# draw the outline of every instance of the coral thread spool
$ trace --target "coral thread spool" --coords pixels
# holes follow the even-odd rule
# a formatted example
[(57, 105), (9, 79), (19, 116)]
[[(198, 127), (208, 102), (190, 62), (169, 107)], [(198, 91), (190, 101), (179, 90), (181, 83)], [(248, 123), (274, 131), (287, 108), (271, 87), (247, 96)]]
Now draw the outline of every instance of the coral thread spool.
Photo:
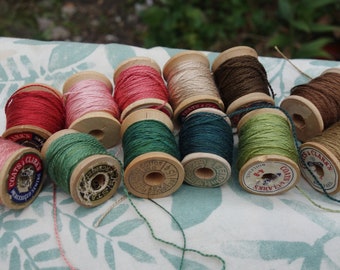
[[(220, 110), (212, 108), (200, 108), (190, 113), (184, 121), (179, 134), (179, 143), (181, 152), (183, 157), (181, 162), (185, 170), (185, 182), (191, 185), (199, 187), (217, 187), (226, 183), (229, 179), (231, 175), (231, 168), (233, 144), (233, 136), (229, 118)], [(203, 137), (201, 127), (204, 127), (204, 132), (208, 132), (210, 136), (214, 135), (214, 138), (219, 140), (217, 141), (199, 140), (198, 137)], [(191, 120), (198, 117), (202, 119), (202, 123), (193, 124)], [(209, 129), (205, 126), (209, 123)], [(192, 145), (195, 143), (200, 144), (201, 145)], [(191, 145), (186, 147), (185, 144)], [(195, 140), (192, 139), (194, 135)], [(224, 131), (222, 135), (222, 130)]]
[[(314, 137), (305, 142), (300, 146), (301, 158), (301, 170), (302, 174), (312, 187), (319, 192), (334, 194), (340, 191), (340, 185), (339, 181), (340, 173), (340, 144), (338, 138), (340, 131), (340, 122), (337, 122), (321, 133), (321, 135)], [(328, 136), (328, 142), (326, 145), (324, 137)]]
[[(255, 153), (241, 165), (238, 159), (239, 173), (239, 181), (242, 187), (248, 192), (261, 195), (275, 195), (286, 191), (292, 188), (298, 180), (300, 176), (300, 170), (298, 164), (298, 154), (294, 144), (294, 140), (291, 134), (283, 134), (283, 137), (290, 136), (291, 145), (284, 145), (285, 148), (291, 148), (292, 153), (288, 153), (293, 157), (288, 157), (280, 153), (275, 153), (273, 149), (269, 146), (269, 139), (274, 141), (275, 145), (281, 142), (282, 138), (267, 138), (263, 143), (263, 147), (257, 140), (256, 143), (254, 137), (263, 136), (260, 132), (270, 135), (272, 131), (279, 128), (277, 123), (271, 124), (267, 122), (263, 122), (263, 118), (267, 115), (271, 115), (284, 121), (285, 125), (290, 128), (284, 128), (285, 133), (291, 132), (291, 126), (285, 114), (277, 109), (267, 108), (263, 108), (249, 112), (240, 119), (237, 128), (239, 132), (239, 153), (245, 150), (244, 146), (252, 145), (252, 148), (256, 147), (256, 149), (251, 151)], [(244, 133), (250, 130), (248, 123), (251, 119), (256, 119), (257, 131), (246, 141), (243, 137)], [(286, 149), (280, 148), (280, 151), (285, 150)]]
[(127, 134), (131, 133), (131, 129), (135, 129), (136, 126), (142, 122), (147, 126), (139, 132), (133, 132), (133, 135), (139, 137), (142, 135), (152, 137), (142, 143), (154, 146), (151, 144), (156, 144), (156, 139), (164, 140), (161, 138), (157, 138), (153, 139), (154, 134), (152, 134), (145, 128), (150, 128), (155, 122), (167, 130), (172, 137), (173, 125), (171, 119), (164, 113), (158, 110), (150, 109), (141, 109), (130, 114), (124, 119), (122, 126), (122, 133), (125, 164), (124, 182), (129, 192), (138, 197), (145, 198), (158, 198), (165, 197), (173, 193), (182, 185), (184, 178), (184, 168), (178, 159), (172, 155), (159, 149), (153, 149), (149, 152), (143, 153), (133, 158), (130, 162), (126, 162), (127, 156), (126, 152), (129, 147), (129, 141), (127, 141)]
[[(103, 203), (112, 197), (116, 192), (120, 184), (122, 176), (122, 169), (119, 160), (104, 151), (104, 146), (97, 140), (93, 136), (70, 129), (65, 129), (55, 133), (47, 140), (42, 149), (42, 155), (46, 165), (46, 169), (49, 177), (58, 184), (62, 179), (53, 179), (53, 175), (58, 178), (62, 177), (67, 186), (64, 186), (59, 183), (65, 192), (69, 193), (75, 202), (85, 207), (94, 207)], [(99, 153), (94, 152), (79, 160), (76, 160), (76, 165), (72, 167), (69, 179), (65, 179), (61, 172), (60, 164), (60, 161), (65, 162), (74, 157), (74, 153), (71, 155), (63, 153), (61, 147), (55, 150), (55, 143), (71, 143), (75, 148), (79, 143), (78, 134), (86, 138), (88, 143), (86, 143), (83, 150), (88, 150), (86, 146), (95, 143), (100, 149)], [(51, 171), (51, 164), (58, 159), (59, 162), (55, 169), (60, 169), (60, 174), (54, 175)], [(71, 142), (66, 142), (67, 139)]]
[[(311, 99), (311, 95), (305, 97), (301, 95), (295, 95), (294, 92), (289, 96), (287, 97), (281, 102), (280, 107), (286, 111), (292, 118), (295, 125), (298, 139), (303, 142), (308, 140), (316, 136), (321, 134), (323, 130), (327, 127), (320, 110), (316, 104), (317, 100)], [(320, 79), (323, 75), (328, 74), (333, 74), (340, 77), (340, 68), (331, 68), (324, 71), (319, 77), (315, 78), (307, 84), (295, 86), (292, 90), (297, 89), (302, 86), (308, 87), (311, 83), (316, 81)], [(323, 89), (314, 89), (319, 91), (319, 94), (325, 95)], [(337, 108), (325, 107), (324, 110), (333, 110)], [(340, 90), (340, 85), (335, 85), (334, 87)], [(329, 107), (329, 104), (324, 105)], [(333, 97), (334, 99), (337, 97)]]
[[(139, 109), (150, 108), (159, 109), (171, 117), (174, 114), (172, 108), (168, 101), (168, 94), (166, 86), (163, 80), (160, 67), (155, 61), (150, 58), (141, 56), (128, 59), (120, 64), (115, 71), (113, 79), (115, 84), (114, 96), (122, 112), (121, 115), (121, 121), (132, 112)], [(138, 83), (134, 83), (133, 80), (138, 80)]]
[[(87, 133), (93, 136), (107, 148), (110, 148), (116, 145), (120, 140), (120, 123), (118, 119), (120, 113), (112, 95), (113, 88), (111, 82), (103, 74), (93, 71), (83, 71), (75, 74), (68, 78), (64, 84), (63, 89), (65, 106), (67, 119), (72, 119), (66, 121), (66, 127), (80, 132)], [(77, 109), (83, 112), (77, 112), (81, 116), (76, 118), (72, 116), (76, 114)], [(83, 108), (79, 109), (80, 106), (84, 106), (84, 104), (88, 104), (87, 108)], [(91, 98), (83, 97), (86, 95), (95, 95)], [(108, 108), (104, 108), (103, 103), (106, 102)], [(75, 102), (79, 107), (75, 109)]]
[(3, 159), (0, 165), (0, 203), (11, 209), (22, 209), (31, 204), (38, 195), (43, 185), (43, 173), (44, 171), (43, 164), (40, 153), (37, 149), (20, 145), (12, 141), (4, 139), (0, 137), (0, 146), (2, 149), (2, 155), (0, 159)]
[(164, 66), (163, 71), (163, 75), (167, 83), (170, 96), (170, 102), (174, 110), (174, 119), (177, 121), (182, 122), (189, 113), (199, 108), (214, 108), (224, 110), (224, 106), (217, 89), (210, 71), (210, 64), (208, 58), (202, 53), (195, 51), (185, 51), (175, 55), (168, 60)]
[[(38, 83), (33, 83), (22, 86), (14, 93), (7, 102), (5, 109), (7, 117), (7, 122), (6, 129), (2, 136), (19, 144), (41, 150), (42, 147), (47, 138), (57, 131), (64, 128), (65, 115), (62, 98), (62, 94), (57, 90), (50, 86)], [(27, 104), (30, 102), (34, 102), (34, 104)], [(29, 108), (26, 106), (32, 106)]]
[[(253, 57), (253, 62), (257, 64), (257, 66), (262, 67), (262, 64), (258, 60), (258, 55), (256, 51), (252, 48), (247, 46), (237, 46), (226, 50), (219, 54), (212, 64), (212, 69), (217, 87), (220, 91), (230, 91), (230, 88), (222, 89), (222, 83), (217, 76), (217, 71), (222, 68), (223, 65), (228, 63), (227, 60), (239, 60), (240, 66), (236, 67), (232, 67), (235, 71), (239, 69), (244, 68), (242, 60), (242, 57)], [(275, 104), (273, 97), (263, 92), (258, 92), (255, 88), (253, 93), (242, 94), (241, 89), (234, 89), (239, 93), (235, 93), (240, 97), (232, 100), (225, 100), (222, 92), (221, 95), (222, 99), (226, 108), (226, 113), (229, 115), (236, 111), (241, 109), (250, 108), (258, 106), (271, 106)], [(242, 114), (238, 114), (230, 118), (233, 126), (237, 126), (238, 121), (242, 118)], [(229, 79), (236, 81), (240, 79), (234, 76)], [(267, 84), (262, 87), (266, 88)], [(249, 77), (250, 80), (254, 78)], [(249, 74), (245, 74), (246, 77)], [(266, 89), (260, 89), (263, 91)]]

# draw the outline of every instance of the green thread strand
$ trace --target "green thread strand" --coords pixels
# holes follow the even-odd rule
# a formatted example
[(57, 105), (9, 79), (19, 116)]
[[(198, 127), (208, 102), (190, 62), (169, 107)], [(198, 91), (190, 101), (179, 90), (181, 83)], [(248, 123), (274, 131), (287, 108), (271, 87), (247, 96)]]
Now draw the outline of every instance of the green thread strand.
[(128, 127), (124, 134), (122, 141), (123, 148), (124, 152), (124, 167), (126, 168), (130, 162), (139, 156), (146, 153), (153, 152), (161, 152), (169, 154), (179, 160), (180, 156), (179, 150), (174, 136), (172, 132), (167, 127), (167, 126), (160, 122), (155, 120), (143, 120), (135, 123)]
[(59, 138), (52, 142), (48, 149), (46, 153), (46, 157), (45, 161), (48, 174), (51, 179), (55, 181), (57, 185), (61, 187), (65, 192), (70, 193), (70, 186), (69, 182), (74, 169), (80, 162), (86, 158), (94, 155), (99, 154), (109, 155), (105, 148), (97, 139), (92, 136), (88, 134), (82, 133), (70, 133), (72, 134), (67, 134)]
[(284, 117), (274, 114), (267, 113), (256, 115), (244, 123), (239, 130), (239, 150), (237, 165), (239, 169), (250, 159), (258, 156), (267, 155), (277, 155), (286, 157), (292, 160), (298, 164), (299, 158), (289, 123)]
[(191, 115), (184, 121), (179, 134), (179, 149), (180, 149), (182, 158), (191, 153), (195, 153), (199, 152), (215, 154), (223, 158), (232, 164), (233, 150), (234, 143), (232, 129), (224, 117), (213, 113), (199, 112)]

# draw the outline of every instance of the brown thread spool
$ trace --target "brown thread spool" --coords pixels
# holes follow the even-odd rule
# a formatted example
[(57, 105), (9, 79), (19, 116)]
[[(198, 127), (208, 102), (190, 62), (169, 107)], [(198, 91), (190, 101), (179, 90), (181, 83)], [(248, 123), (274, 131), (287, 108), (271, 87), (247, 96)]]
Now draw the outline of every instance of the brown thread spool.
[[(23, 147), (13, 152), (3, 165), (0, 171), (0, 203), (11, 209), (23, 209), (33, 202), (38, 195), (44, 183), (44, 175), (43, 162), (39, 151), (33, 148), (23, 146)], [(8, 142), (15, 143), (10, 141)]]
[(224, 110), (224, 106), (217, 89), (210, 71), (210, 66), (208, 58), (202, 53), (194, 51), (185, 51), (175, 55), (168, 60), (164, 66), (163, 71), (163, 75), (168, 84), (169, 94), (170, 92), (170, 102), (174, 110), (174, 119), (180, 122), (191, 112), (199, 108), (209, 107)]
[[(339, 192), (340, 188), (339, 180), (340, 174), (340, 145), (339, 141), (340, 133), (340, 122), (337, 122), (324, 131), (319, 135), (310, 139), (302, 144), (300, 148), (302, 162), (301, 167), (301, 171), (304, 177), (314, 189), (320, 192), (325, 192), (320, 186), (319, 183), (321, 184), (327, 193), (332, 194)], [(317, 181), (313, 178), (317, 178)]]
[[(179, 160), (169, 154), (162, 152), (149, 152), (136, 157), (129, 163), (125, 169), (124, 176), (124, 182), (126, 187), (129, 192), (138, 197), (145, 198), (159, 198), (168, 196), (176, 191), (182, 184), (184, 180), (184, 169)], [(130, 126), (140, 121), (151, 120), (158, 121), (166, 125), (169, 130), (173, 132), (173, 124), (170, 118), (164, 113), (158, 110), (150, 109), (141, 109), (130, 114), (124, 119), (122, 126), (122, 137)]]
[[(258, 155), (248, 160), (239, 170), (239, 181), (241, 186), (247, 191), (254, 194), (265, 195), (276, 195), (287, 191), (293, 187), (299, 179), (300, 175), (300, 170), (297, 163), (287, 157), (276, 154), (268, 154), (264, 155)], [(276, 114), (287, 120), (290, 127), (290, 123), (284, 113), (276, 109), (270, 108), (264, 108), (260, 109), (254, 110), (244, 115), (238, 124), (237, 128), (238, 130), (249, 120), (256, 115), (265, 114)]]
[[(99, 141), (107, 148), (110, 148), (116, 145), (120, 140), (120, 124), (119, 120), (114, 117), (111, 113), (104, 111), (94, 111), (86, 113), (79, 118), (72, 122), (67, 128), (77, 130), (77, 131), (89, 134), (95, 137)], [(72, 87), (78, 83), (83, 81), (92, 80), (96, 80), (100, 82), (104, 83), (111, 93), (112, 95), (113, 88), (111, 83), (103, 74), (93, 71), (82, 71), (74, 74), (65, 81), (63, 88), (64, 97), (65, 105), (67, 101), (67, 95)], [(93, 91), (97, 91), (94, 88)], [(71, 112), (66, 112), (66, 114)]]
[[(172, 107), (168, 102), (164, 102), (164, 100), (157, 98), (145, 97), (145, 98), (135, 101), (130, 104), (122, 111), (121, 116), (121, 121), (123, 121), (125, 117), (135, 110), (149, 108), (158, 108), (165, 113), (171, 117), (172, 117), (173, 113)], [(161, 70), (159, 66), (153, 59), (146, 57), (141, 57), (137, 57), (131, 58), (121, 63), (116, 69), (114, 73), (113, 80), (116, 85), (120, 75), (123, 71), (127, 70), (132, 67), (139, 66), (145, 66), (153, 68), (154, 70), (158, 72), (161, 77)], [(141, 74), (140, 76), (146, 76)], [(137, 84), (136, 87), (140, 87)], [(138, 89), (134, 90), (138, 92)]]
[[(228, 115), (240, 109), (249, 108), (256, 106), (271, 106), (275, 104), (273, 91), (267, 79), (267, 75), (265, 70), (261, 63), (258, 60), (258, 56), (256, 51), (250, 47), (244, 46), (237, 46), (220, 53), (219, 55), (214, 61), (212, 65), (212, 69), (215, 81), (220, 94), (226, 108), (226, 112)], [(242, 114), (232, 117), (231, 121), (235, 127), (242, 116)]]
[(332, 68), (326, 70), (319, 76), (311, 80), (309, 83), (296, 86), (291, 89), (291, 95), (287, 97), (281, 102), (280, 107), (286, 111), (291, 116), (296, 128), (296, 131), (298, 139), (303, 142), (321, 134), (323, 130), (332, 124), (340, 120), (340, 68)]
[[(103, 203), (112, 197), (116, 192), (120, 184), (122, 176), (120, 162), (115, 158), (113, 156), (100, 154), (95, 154), (88, 157), (79, 162), (73, 170), (69, 180), (70, 194), (74, 201), (85, 207), (94, 207)], [(48, 138), (41, 151), (43, 159), (46, 159), (46, 155), (49, 148), (54, 141), (68, 134), (78, 133), (78, 131), (71, 129), (65, 129), (55, 133), (50, 137)]]
[[(19, 125), (6, 129), (2, 136), (7, 139), (11, 140), (21, 145), (22, 145), (34, 148), (40, 151), (43, 146), (44, 142), (53, 134), (46, 129), (33, 125)], [(26, 85), (25, 85), (18, 89), (13, 95), (20, 93), (26, 93), (30, 92), (34, 93), (34, 91), (41, 91), (52, 94), (59, 99), (62, 104), (62, 95), (59, 91), (52, 87), (48, 85), (40, 83), (31, 83)], [(64, 121), (64, 115), (62, 116)], [(65, 127), (60, 127), (61, 129)]]

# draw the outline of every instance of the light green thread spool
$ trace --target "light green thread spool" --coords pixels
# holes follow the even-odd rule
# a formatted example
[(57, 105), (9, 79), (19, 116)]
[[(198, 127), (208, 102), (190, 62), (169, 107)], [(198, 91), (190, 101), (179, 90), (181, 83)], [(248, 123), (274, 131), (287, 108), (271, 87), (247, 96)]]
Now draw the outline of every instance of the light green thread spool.
[(45, 143), (42, 150), (42, 154), (44, 158), (45, 165), (49, 177), (66, 192), (71, 194), (71, 196), (78, 204), (88, 207), (94, 207), (104, 202), (113, 196), (120, 184), (122, 173), (121, 165), (118, 159), (108, 153), (103, 145), (95, 138), (89, 134), (81, 133), (70, 129), (62, 130), (52, 135)]
[(288, 190), (294, 186), (300, 175), (300, 171), (298, 165), (298, 152), (295, 146), (294, 140), (288, 120), (284, 113), (276, 109), (270, 108), (265, 108), (252, 111), (245, 115), (241, 120), (238, 125), (239, 144), (237, 166), (239, 170), (239, 182), (244, 189), (252, 193), (264, 195), (271, 195), (281, 193)]
[(171, 119), (163, 112), (153, 109), (140, 109), (130, 114), (123, 120), (122, 127), (122, 141), (124, 152), (124, 164), (125, 169), (124, 176), (124, 183), (129, 192), (138, 197), (147, 198), (156, 198), (168, 196), (177, 190), (181, 185), (184, 179), (184, 169), (179, 160), (179, 151), (173, 133), (173, 125)]

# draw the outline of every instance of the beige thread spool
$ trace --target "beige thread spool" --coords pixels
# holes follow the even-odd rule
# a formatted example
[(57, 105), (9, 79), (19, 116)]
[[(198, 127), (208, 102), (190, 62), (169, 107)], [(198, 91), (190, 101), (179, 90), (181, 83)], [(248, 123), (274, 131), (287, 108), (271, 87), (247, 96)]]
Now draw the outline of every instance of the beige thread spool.
[[(187, 155), (183, 158), (181, 162), (184, 168), (185, 172), (185, 182), (191, 185), (199, 187), (216, 187), (221, 186), (229, 180), (231, 176), (231, 166), (228, 161), (221, 157), (215, 154), (211, 153), (195, 152), (197, 153), (191, 153)], [(216, 109), (212, 108), (200, 108), (190, 113), (187, 117), (195, 113), (204, 112), (211, 113), (225, 117), (225, 121), (230, 125), (230, 121), (221, 110)]]
[[(16, 126), (6, 129), (2, 136), (5, 138), (15, 142), (22, 145), (34, 148), (40, 151), (45, 141), (52, 135), (51, 132), (43, 128), (31, 125), (19, 125), (21, 126)], [(62, 95), (59, 91), (52, 87), (48, 85), (40, 83), (39, 84), (35, 83), (31, 83), (24, 86), (18, 89), (14, 94), (22, 92), (41, 91), (47, 92), (52, 94), (61, 99), (62, 99)]]
[[(180, 121), (184, 118), (191, 112), (197, 109), (202, 108), (209, 107), (224, 110), (224, 105), (218, 93), (218, 89), (212, 89), (206, 94), (202, 94), (197, 95), (192, 89), (182, 89), (181, 91), (190, 93), (188, 94), (191, 96), (181, 101), (177, 105), (170, 92), (173, 91), (169, 85), (170, 84), (171, 72), (178, 66), (182, 64), (191, 62), (195, 63), (199, 63), (205, 67), (209, 70), (210, 66), (208, 58), (202, 53), (195, 51), (185, 51), (175, 55), (168, 60), (164, 66), (163, 71), (163, 75), (165, 79), (168, 83), (168, 87), (170, 94), (170, 104), (171, 102), (174, 109), (174, 120)], [(214, 85), (214, 88), (216, 87), (213, 80), (213, 78), (211, 75), (211, 85)], [(214, 94), (212, 90), (217, 91)]]
[[(118, 160), (111, 156), (99, 154), (95, 154), (79, 162), (73, 171), (69, 180), (70, 188), (70, 194), (74, 201), (83, 206), (88, 207), (94, 207), (103, 203), (112, 197), (116, 192), (120, 184), (122, 176), (121, 170), (121, 165)], [(79, 131), (69, 129), (65, 129), (55, 133), (47, 140), (42, 149), (42, 155), (45, 160), (46, 154), (51, 144), (57, 139), (67, 134), (76, 133)]]
[(42, 159), (39, 150), (29, 147), (23, 147), (13, 153), (5, 163), (0, 171), (0, 203), (11, 209), (23, 209), (32, 203), (38, 195), (43, 185), (44, 181), (43, 177), (44, 175), (44, 171)]
[[(68, 128), (92, 135), (99, 141), (107, 148), (110, 148), (118, 144), (120, 140), (120, 129), (121, 125), (118, 119), (108, 112), (104, 111), (92, 111), (94, 112), (89, 112), (72, 122)], [(104, 83), (112, 94), (113, 88), (111, 82), (103, 74), (93, 71), (82, 71), (74, 74), (65, 81), (63, 88), (64, 98), (66, 104), (67, 100), (67, 95), (71, 88), (79, 82), (83, 81), (92, 80), (96, 80)], [(97, 89), (93, 89), (94, 92)]]
[[(340, 173), (340, 161), (330, 149), (318, 142), (314, 141), (307, 141), (300, 146), (301, 158), (302, 159), (301, 170), (302, 174), (312, 187), (319, 192), (324, 192), (317, 182), (318, 181), (322, 185), (326, 192), (330, 194), (334, 194), (340, 191), (340, 185), (339, 181)], [(340, 127), (340, 122), (334, 124), (329, 128), (335, 127), (336, 125)], [(326, 132), (330, 129), (327, 129), (323, 132)], [(314, 176), (317, 180), (315, 182)], [(337, 138), (333, 138), (335, 139), (334, 144)], [(311, 171), (313, 175), (309, 172)]]
[[(150, 152), (141, 155), (132, 160), (125, 169), (124, 176), (124, 182), (129, 192), (138, 197), (145, 198), (159, 198), (168, 196), (173, 193), (182, 185), (184, 178), (184, 169), (179, 160), (169, 154), (161, 152)], [(128, 128), (136, 122), (148, 120), (153, 120), (161, 122), (169, 128), (169, 130), (173, 131), (173, 125), (171, 119), (164, 113), (158, 110), (150, 109), (141, 109), (130, 114), (124, 119), (122, 126), (122, 138)]]
[[(273, 195), (285, 192), (293, 187), (299, 179), (300, 175), (300, 170), (298, 165), (292, 160), (286, 157), (275, 154), (263, 155), (254, 157), (248, 160), (242, 167), (239, 172), (239, 181), (242, 187), (247, 191), (254, 194), (265, 195)], [(261, 108), (247, 113), (239, 122), (237, 128), (240, 129), (248, 120), (256, 115), (266, 113), (275, 114), (279, 115), (288, 120), (285, 114), (277, 109), (267, 108)]]
[[(141, 109), (157, 107), (172, 118), (173, 112), (171, 105), (167, 102), (165, 104), (164, 100), (159, 99), (155, 98), (143, 98), (145, 99), (138, 100), (130, 104), (122, 111), (121, 116), (121, 121), (123, 121), (126, 117), (128, 115), (134, 111)], [(141, 57), (134, 57), (127, 60), (123, 62), (119, 65), (114, 73), (113, 79), (115, 84), (116, 84), (119, 77), (122, 72), (134, 66), (147, 66), (152, 68), (158, 72), (161, 77), (161, 70), (158, 64), (151, 58), (145, 57), (139, 56)]]
[[(272, 97), (260, 92), (246, 94), (232, 102), (226, 109), (226, 112), (228, 115), (240, 109), (251, 108), (249, 107), (257, 106), (263, 104), (275, 105), (275, 101)], [(232, 58), (243, 56), (251, 56), (257, 59), (258, 55), (256, 51), (252, 48), (247, 46), (237, 46), (226, 50), (219, 54), (212, 64), (212, 71), (213, 73), (226, 61)], [(240, 120), (244, 114), (240, 114), (231, 118), (231, 123), (232, 121), (233, 126), (237, 126), (237, 124)]]
[[(324, 129), (324, 124), (321, 113), (315, 105), (309, 100), (301, 96), (292, 95), (287, 97), (281, 102), (280, 107), (286, 111), (291, 116), (295, 126), (297, 136), (300, 141), (304, 142), (311, 138), (321, 134)], [(329, 72), (340, 73), (340, 68), (331, 68), (324, 71), (321, 75)]]

